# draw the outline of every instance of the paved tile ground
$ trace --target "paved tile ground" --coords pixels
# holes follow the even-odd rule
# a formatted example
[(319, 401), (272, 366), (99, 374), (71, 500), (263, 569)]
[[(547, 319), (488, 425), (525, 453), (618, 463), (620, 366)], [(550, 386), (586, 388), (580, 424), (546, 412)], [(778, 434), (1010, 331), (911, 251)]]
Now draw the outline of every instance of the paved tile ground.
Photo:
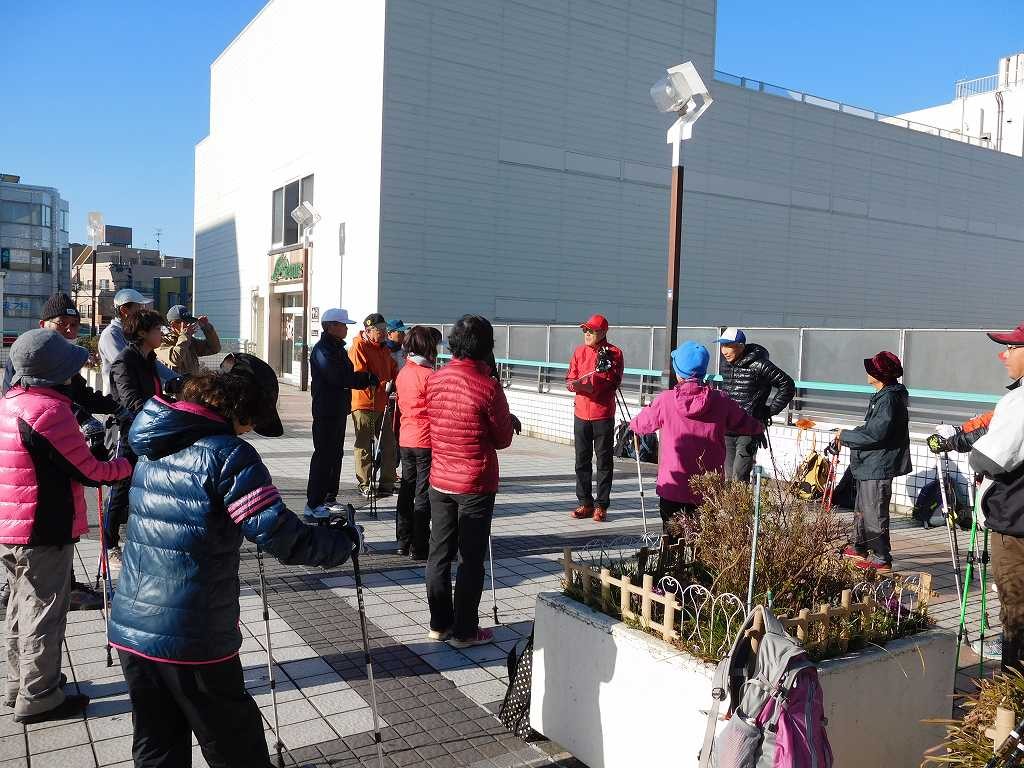
[[(642, 522), (633, 464), (620, 464), (607, 524), (571, 520), (567, 513), (575, 504), (571, 448), (520, 437), (501, 459), (503, 480), (493, 528), (494, 594), (498, 622), (495, 645), (460, 651), (426, 639), (428, 617), (422, 565), (395, 555), (394, 499), (381, 501), (376, 517), (352, 488), (352, 467), (348, 454), (343, 472), (344, 498), (358, 505), (371, 550), (361, 558), (379, 712), (387, 765), (497, 767), (580, 764), (548, 741), (528, 746), (506, 733), (493, 715), (508, 683), (504, 660), (508, 650), (530, 632), (536, 593), (558, 589), (562, 547), (641, 533)], [(284, 566), (265, 559), (280, 730), (287, 765), (326, 766), (377, 766), (369, 689), (350, 565), (332, 572)], [(102, 619), (97, 611), (70, 615), (64, 662), (70, 685), (93, 697), (85, 718), (24, 728), (13, 723), (9, 714), (0, 715), (0, 766), (130, 766), (131, 729), (130, 704), (116, 655), (107, 668)], [(302, 509), (311, 442), (308, 429), (308, 396), (288, 388), (281, 395), (286, 434), (282, 439), (254, 439), (291, 509)], [(957, 619), (946, 529), (923, 530), (900, 518), (893, 525), (897, 570), (929, 570), (940, 595), (932, 611), (942, 626), (955, 626)], [(242, 559), (242, 658), (247, 684), (264, 713), (268, 744), (274, 742), (259, 581), (254, 548), (245, 547)], [(76, 578), (88, 582), (94, 577), (98, 543), (88, 538), (77, 546)], [(495, 626), (489, 568), (481, 608), (482, 626)], [(653, 495), (653, 468), (645, 469), (648, 506)], [(661, 525), (654, 508), (648, 522), (656, 531)], [(962, 686), (977, 669), (973, 665), (963, 673)], [(193, 764), (206, 765), (196, 746)], [(979, 609), (973, 607), (970, 627), (976, 627)], [(991, 600), (990, 617), (997, 620), (997, 602)], [(968, 650), (962, 655), (965, 666), (975, 661)]]

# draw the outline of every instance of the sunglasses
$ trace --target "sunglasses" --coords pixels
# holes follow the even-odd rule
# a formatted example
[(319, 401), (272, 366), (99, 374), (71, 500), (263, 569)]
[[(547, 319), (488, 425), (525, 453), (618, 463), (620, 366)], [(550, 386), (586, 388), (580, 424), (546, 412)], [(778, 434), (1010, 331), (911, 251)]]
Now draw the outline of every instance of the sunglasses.
[(1024, 345), (1005, 345), (1005, 351), (1008, 353), (1021, 348), (1024, 347)]
[(594, 335), (598, 332), (597, 330), (588, 328), (584, 328), (583, 330), (583, 334), (586, 335)]

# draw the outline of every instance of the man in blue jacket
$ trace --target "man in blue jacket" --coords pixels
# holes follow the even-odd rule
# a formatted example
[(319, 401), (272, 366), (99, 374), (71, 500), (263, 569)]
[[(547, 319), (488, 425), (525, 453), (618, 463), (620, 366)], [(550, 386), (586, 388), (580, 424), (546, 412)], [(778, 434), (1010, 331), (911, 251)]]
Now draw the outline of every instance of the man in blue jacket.
[(351, 410), (352, 389), (363, 389), (376, 386), (379, 382), (375, 374), (366, 371), (355, 372), (344, 342), (351, 322), (346, 309), (332, 308), (323, 313), (321, 319), (323, 334), (313, 349), (310, 358), (312, 401), (312, 431), (314, 450), (311, 457), (307, 487), (307, 502), (303, 514), (314, 519), (328, 519), (332, 512), (341, 511), (336, 502), (339, 485), (347, 418)]
[(194, 732), (208, 765), (269, 767), (270, 763), (260, 710), (245, 688), (239, 650), (243, 639), (239, 628), (240, 548), (245, 538), (287, 565), (337, 567), (362, 545), (360, 531), (344, 526), (308, 526), (287, 509), (254, 445), (240, 437), (251, 430), (269, 438), (284, 432), (276, 408), (278, 389), (276, 374), (266, 363), (249, 354), (233, 354), (224, 359), (219, 373), (205, 373), (188, 379), (176, 404), (156, 397), (147, 401), (130, 428), (129, 441), (139, 459), (133, 475), (122, 569), (109, 620), (109, 642), (117, 649), (133, 708), (135, 768), (191, 765), (191, 737)]

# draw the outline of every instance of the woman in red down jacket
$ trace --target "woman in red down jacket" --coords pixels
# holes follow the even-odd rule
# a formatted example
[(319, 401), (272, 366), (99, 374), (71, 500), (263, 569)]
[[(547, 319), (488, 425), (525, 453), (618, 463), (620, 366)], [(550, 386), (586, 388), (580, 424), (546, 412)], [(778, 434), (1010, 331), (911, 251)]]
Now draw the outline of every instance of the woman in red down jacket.
[[(432, 456), (430, 478), (431, 535), (426, 580), (431, 617), (429, 639), (450, 640), (452, 647), (461, 648), (492, 642), (494, 631), (479, 627), (478, 612), (484, 577), (484, 564), (499, 478), (497, 451), (511, 445), (515, 423), (500, 383), (491, 374), (494, 341), (492, 325), (483, 317), (465, 315), (454, 325), (447, 341), (454, 360), (430, 376), (425, 390)], [(453, 603), (450, 567), (457, 554), (460, 558)]]
[(396, 378), (397, 399), (401, 422), (399, 441), (402, 473), (396, 512), (396, 529), (399, 555), (407, 555), (417, 561), (426, 561), (428, 553), (430, 522), (429, 478), (431, 462), (431, 445), (426, 403), (426, 384), (434, 370), (440, 333), (437, 329), (416, 325), (409, 331), (402, 345), (406, 362)]

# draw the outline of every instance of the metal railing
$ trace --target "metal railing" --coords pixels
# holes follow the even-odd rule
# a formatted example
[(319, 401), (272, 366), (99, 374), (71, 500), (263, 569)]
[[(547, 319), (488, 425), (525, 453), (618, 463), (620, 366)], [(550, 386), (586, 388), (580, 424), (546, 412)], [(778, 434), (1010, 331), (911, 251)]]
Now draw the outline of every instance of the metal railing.
[[(968, 329), (865, 329), (754, 327), (745, 329), (749, 343), (761, 344), (769, 351), (770, 359), (794, 378), (798, 390), (787, 414), (791, 421), (804, 415), (814, 418), (861, 418), (873, 389), (867, 384), (862, 360), (884, 349), (897, 353), (904, 364), (904, 381), (911, 393), (911, 416), (915, 424), (958, 423), (990, 409), (1002, 394), (1006, 374), (997, 358), (999, 347), (987, 339), (984, 331)], [(564, 382), (572, 352), (582, 341), (579, 326), (495, 324), (495, 355), (504, 384), (545, 393), (565, 392)], [(622, 388), (632, 402), (646, 403), (666, 386), (661, 370), (665, 358), (665, 328), (655, 326), (612, 326), (608, 339), (623, 350), (626, 368)], [(715, 326), (679, 327), (678, 340), (690, 339), (706, 345), (713, 354), (709, 374), (718, 380), (729, 365), (716, 352), (715, 342), (725, 328)], [(446, 337), (451, 325), (423, 323), (439, 328)]]
[(995, 74), (972, 79), (964, 79), (956, 81), (955, 86), (955, 99), (965, 98), (969, 96), (998, 90), (1000, 77), (998, 74)]
[(944, 129), (836, 101), (742, 76), (715, 70), (713, 75), (717, 81), (737, 86), (742, 88), (809, 104), (841, 113), (848, 114), (972, 145), (987, 148), (993, 148), (990, 139), (967, 135), (957, 130)]

